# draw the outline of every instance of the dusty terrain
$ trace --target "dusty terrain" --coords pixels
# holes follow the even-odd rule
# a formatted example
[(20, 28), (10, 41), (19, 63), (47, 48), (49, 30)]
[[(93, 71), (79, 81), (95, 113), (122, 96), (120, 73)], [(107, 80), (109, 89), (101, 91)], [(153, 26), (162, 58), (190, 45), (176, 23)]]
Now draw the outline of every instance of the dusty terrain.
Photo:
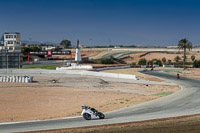
[[(34, 83), (0, 83), (0, 92), (0, 109), (1, 107), (0, 116), (0, 122), (22, 121), (27, 120), (34, 120), (53, 119), (70, 116), (75, 116), (80, 115), (81, 111), (81, 105), (84, 104), (94, 107), (103, 112), (121, 108), (140, 103), (161, 97), (172, 93), (179, 90), (179, 86), (144, 85), (132, 84), (109, 82), (103, 81), (102, 79), (93, 77), (84, 77), (80, 76), (51, 74), (43, 75), (34, 75)], [(52, 79), (56, 81), (56, 83), (52, 83)]]
[[(141, 53), (137, 53), (126, 55), (130, 57), (123, 60), (125, 61), (125, 62), (129, 64), (133, 62), (137, 62), (136, 63), (140, 60), (138, 59), (145, 58), (147, 60), (158, 59), (162, 60), (163, 57), (165, 57), (167, 61), (170, 60), (173, 62), (175, 62), (174, 59), (177, 55), (178, 56), (182, 59), (179, 61), (183, 61), (183, 54), (181, 51), (179, 54), (171, 53), (150, 53), (144, 56), (140, 57), (143, 53), (144, 55), (144, 52), (139, 52)], [(193, 54), (195, 57), (195, 59), (199, 60), (200, 58), (200, 54), (199, 52), (191, 51), (189, 52), (187, 52), (187, 57), (186, 61), (188, 62), (192, 62), (191, 57)]]
[[(161, 60), (164, 56), (168, 62), (168, 60), (171, 60), (173, 62), (174, 62), (174, 58), (177, 56), (178, 56), (182, 59), (180, 61), (184, 60), (183, 59), (183, 53), (180, 51), (179, 53), (175, 52), (164, 53), (160, 53), (154, 52), (155, 53), (150, 53), (142, 57), (139, 57), (142, 55), (146, 53), (147, 52), (137, 52), (130, 54), (125, 55), (121, 57), (127, 64), (132, 64), (130, 63), (135, 62), (137, 63), (139, 60), (139, 59), (144, 58), (148, 60), (156, 59), (160, 59)], [(92, 57), (93, 59), (97, 59), (108, 54), (118, 53), (123, 52), (131, 52), (129, 51), (115, 51), (109, 50), (97, 51), (93, 50), (95, 51), (83, 51), (82, 54), (84, 57)], [(188, 51), (187, 53), (187, 57), (186, 61), (188, 62), (192, 62), (191, 57), (193, 54), (198, 61), (200, 58), (200, 52), (198, 51)]]

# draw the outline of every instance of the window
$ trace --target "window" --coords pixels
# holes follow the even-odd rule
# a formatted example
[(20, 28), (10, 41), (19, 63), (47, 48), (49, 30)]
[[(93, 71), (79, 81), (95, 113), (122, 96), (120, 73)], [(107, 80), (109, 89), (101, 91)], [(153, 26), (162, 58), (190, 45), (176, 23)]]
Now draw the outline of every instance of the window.
[(8, 44), (13, 44), (13, 41), (8, 41)]
[(6, 35), (6, 38), (16, 38), (16, 35)]
[(13, 50), (13, 47), (9, 47), (9, 50)]

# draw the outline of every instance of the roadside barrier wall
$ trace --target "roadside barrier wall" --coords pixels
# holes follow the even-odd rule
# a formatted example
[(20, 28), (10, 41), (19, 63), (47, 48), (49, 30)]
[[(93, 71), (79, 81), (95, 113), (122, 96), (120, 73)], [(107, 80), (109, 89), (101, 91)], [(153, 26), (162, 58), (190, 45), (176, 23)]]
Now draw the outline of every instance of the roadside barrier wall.
[[(51, 74), (62, 74), (77, 75), (95, 76), (107, 77), (118, 78), (125, 79), (129, 79), (138, 80), (136, 76), (135, 75), (121, 74), (112, 73), (98, 72), (93, 71), (79, 70), (53, 70), (37, 69), (26, 69), (28, 70), (24, 70), (19, 73), (28, 75), (35, 74), (46, 74), (44, 73)], [(18, 70), (12, 70), (11, 74), (12, 73), (18, 73)], [(5, 75), (6, 71), (6, 68), (4, 71), (3, 69), (0, 73), (4, 73)]]
[(97, 68), (94, 70), (98, 71), (107, 70), (117, 69), (121, 69), (130, 68), (130, 65), (126, 66), (122, 66), (110, 67)]
[(18, 82), (25, 83), (29, 83), (33, 82), (33, 76), (17, 76), (11, 75), (13, 76), (0, 76), (0, 82)]
[(56, 70), (63, 70), (76, 69), (89, 69), (89, 70), (93, 69), (93, 66), (91, 65), (79, 65), (75, 66), (77, 65), (71, 65), (73, 66), (65, 67), (57, 67)]
[(121, 74), (110, 73), (100, 72), (89, 71), (77, 70), (58, 70), (56, 71), (51, 71), (51, 73), (58, 73), (73, 74), (71, 75), (76, 74), (80, 75), (93, 76), (107, 77), (116, 78), (129, 79), (138, 80), (135, 75)]

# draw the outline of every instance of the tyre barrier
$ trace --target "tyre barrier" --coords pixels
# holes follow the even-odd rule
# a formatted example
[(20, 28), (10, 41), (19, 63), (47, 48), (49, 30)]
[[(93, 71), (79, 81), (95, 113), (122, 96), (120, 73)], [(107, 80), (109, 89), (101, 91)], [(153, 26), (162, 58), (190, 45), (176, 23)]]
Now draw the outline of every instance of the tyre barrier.
[(32, 83), (33, 81), (33, 76), (0, 76), (0, 82), (15, 82), (28, 83)]

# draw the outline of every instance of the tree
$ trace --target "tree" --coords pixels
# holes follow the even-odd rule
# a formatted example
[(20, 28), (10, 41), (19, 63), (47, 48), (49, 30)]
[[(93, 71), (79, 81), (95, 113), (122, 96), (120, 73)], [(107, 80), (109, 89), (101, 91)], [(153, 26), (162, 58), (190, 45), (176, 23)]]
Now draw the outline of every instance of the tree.
[(194, 63), (195, 58), (194, 54), (193, 56), (192, 54), (191, 59)]
[(153, 59), (149, 61), (149, 63), (151, 66), (156, 65), (162, 66), (163, 65), (160, 59)]
[(60, 44), (62, 46), (65, 48), (69, 48), (71, 45), (71, 41), (67, 40), (62, 40)]
[(136, 62), (132, 62), (130, 65), (132, 66), (136, 66)]
[(167, 63), (166, 62), (166, 58), (164, 56), (162, 59), (163, 64)]
[(28, 46), (30, 47), (22, 47), (21, 51), (24, 56), (28, 56), (28, 52), (31, 52), (29, 51), (34, 52), (38, 52), (42, 51), (41, 47), (37, 46), (31, 46), (33, 47)]
[(177, 55), (174, 59), (174, 60), (177, 64), (181, 58), (178, 56)]
[(183, 39), (181, 39), (178, 43), (178, 48), (179, 50), (183, 49), (184, 53), (183, 51), (184, 57), (183, 55), (184, 60), (183, 58), (183, 65), (185, 69), (186, 55), (186, 51), (188, 48), (189, 52), (192, 48), (192, 43), (190, 42), (185, 38)]
[(143, 58), (139, 60), (138, 65), (146, 65), (147, 61), (145, 58)]
[(58, 46), (56, 47), (55, 48), (53, 51), (61, 51), (63, 49)]
[(193, 63), (193, 67), (198, 68), (200, 67), (200, 60), (195, 60)]
[(170, 60), (168, 60), (168, 64), (171, 65), (172, 61)]

